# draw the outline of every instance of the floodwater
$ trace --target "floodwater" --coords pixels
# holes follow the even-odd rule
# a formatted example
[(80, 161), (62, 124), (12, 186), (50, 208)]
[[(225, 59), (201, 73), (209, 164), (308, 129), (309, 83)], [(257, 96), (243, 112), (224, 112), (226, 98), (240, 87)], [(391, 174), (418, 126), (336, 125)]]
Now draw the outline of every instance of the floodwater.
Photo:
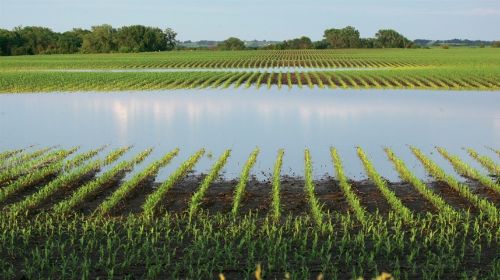
[(359, 145), (365, 150), (382, 176), (393, 181), (400, 180), (383, 152), (383, 147), (391, 147), (420, 178), (427, 178), (424, 170), (409, 150), (408, 145), (414, 145), (420, 148), (449, 172), (458, 177), (451, 167), (435, 150), (434, 146), (443, 146), (481, 171), (486, 172), (462, 150), (468, 146), (498, 161), (498, 157), (486, 147), (500, 148), (500, 94), (495, 92), (387, 90), (334, 90), (294, 89), (287, 91), (273, 88), (269, 90), (241, 89), (221, 90), (191, 90), (101, 93), (72, 93), (10, 94), (0, 95), (0, 149), (22, 148), (34, 144), (41, 146), (61, 145), (65, 147), (81, 145), (81, 152), (107, 143), (114, 147), (134, 144), (134, 148), (128, 155), (150, 147), (156, 148), (153, 154), (139, 169), (177, 146), (182, 150), (179, 155), (156, 179), (162, 181), (183, 161), (200, 148), (204, 148), (210, 153), (196, 167), (196, 172), (206, 172), (223, 151), (229, 147), (233, 151), (224, 172), (227, 178), (237, 178), (244, 163), (254, 148), (259, 147), (261, 151), (252, 174), (264, 179), (271, 173), (278, 149), (285, 148), (283, 175), (303, 176), (304, 148), (310, 148), (315, 178), (335, 174), (329, 152), (331, 146), (337, 147), (348, 176), (357, 180), (366, 178), (354, 147)]

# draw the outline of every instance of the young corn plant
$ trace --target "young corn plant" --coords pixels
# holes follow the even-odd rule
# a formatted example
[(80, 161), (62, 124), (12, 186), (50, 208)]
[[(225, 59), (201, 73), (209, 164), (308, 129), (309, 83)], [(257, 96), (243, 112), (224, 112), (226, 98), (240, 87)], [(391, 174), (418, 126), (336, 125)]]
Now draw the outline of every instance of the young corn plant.
[(21, 213), (35, 208), (45, 201), (51, 196), (63, 188), (70, 186), (77, 182), (87, 175), (98, 171), (103, 166), (110, 164), (115, 161), (125, 153), (129, 148), (120, 148), (113, 151), (106, 156), (105, 160), (101, 160), (99, 159), (91, 162), (79, 168), (75, 168), (66, 173), (61, 174), (60, 176), (43, 187), (36, 192), (25, 199), (17, 203), (12, 205), (9, 209), (11, 213)]
[(331, 147), (330, 150), (331, 157), (335, 168), (336, 174), (337, 179), (344, 195), (347, 201), (354, 212), (357, 218), (360, 222), (365, 223), (368, 215), (365, 209), (361, 205), (361, 203), (354, 191), (353, 191), (351, 186), (348, 182), (347, 178), (344, 173), (344, 171), (341, 160), (335, 148)]
[(275, 75), (275, 73), (274, 72), (270, 72), (268, 75), (267, 82), (267, 89), (270, 89), (272, 85), (273, 78)]
[(378, 173), (375, 169), (373, 165), (361, 147), (357, 147), (357, 152), (359, 157), (362, 162), (367, 175), (372, 180), (391, 206), (395, 212), (399, 213), (399, 215), (406, 221), (412, 221), (413, 217), (411, 212), (394, 193), (394, 192), (389, 189), (386, 183)]
[(174, 171), (152, 194), (148, 196), (142, 208), (145, 215), (152, 215), (157, 208), (167, 192), (181, 179), (191, 171), (202, 156), (204, 155), (205, 151), (204, 149), (201, 149), (194, 154), (184, 162), (181, 165), (181, 166)]
[(249, 177), (250, 172), (253, 167), (255, 164), (260, 150), (257, 147), (250, 155), (242, 170), (239, 182), (235, 189), (232, 207), (231, 213), (232, 211), (233, 216), (236, 216), (238, 212), (245, 190)]
[(444, 201), (445, 200), (435, 193), (413, 174), (402, 160), (395, 155), (393, 151), (389, 148), (384, 148), (385, 151), (389, 159), (393, 164), (395, 169), (399, 175), (402, 180), (409, 183), (424, 197), (437, 209), (442, 213), (447, 214), (451, 216), (457, 217), (460, 215), (453, 208)]
[(96, 149), (93, 149), (87, 152), (76, 155), (75, 157), (69, 160), (65, 163), (64, 169), (67, 170), (73, 168), (82, 164), (86, 161), (94, 157), (99, 153), (104, 150), (107, 146), (108, 145), (104, 145)]
[(463, 197), (468, 200), (484, 214), (493, 222), (498, 222), (499, 213), (497, 208), (490, 202), (485, 199), (481, 198), (475, 194), (471, 192), (470, 188), (467, 186), (458, 182), (455, 178), (448, 174), (440, 167), (433, 161), (422, 153), (418, 148), (411, 146), (410, 148), (413, 153), (418, 159), (422, 164), (428, 173), (438, 181), (445, 182), (448, 186), (454, 190)]
[(4, 170), (0, 174), (0, 185), (11, 182), (17, 178), (24, 175), (31, 173), (35, 171), (39, 168), (51, 163), (52, 162), (57, 161), (68, 156), (77, 149), (68, 150), (60, 149), (62, 150), (57, 150), (44, 155), (41, 155), (33, 159), (26, 162), (21, 163)]
[(179, 149), (176, 148), (163, 156), (161, 159), (157, 160), (152, 163), (141, 172), (132, 177), (131, 179), (125, 182), (99, 206), (96, 210), (98, 216), (103, 216), (111, 213), (112, 210), (116, 208), (119, 204), (121, 202), (125, 199), (132, 193), (144, 182), (149, 178), (156, 176), (160, 169), (170, 163), (171, 160), (179, 153)]
[(281, 172), (284, 153), (284, 149), (279, 149), (278, 153), (274, 167), (273, 175), (272, 194), (272, 216), (274, 221), (276, 222), (280, 220), (281, 212), (280, 196)]
[(255, 79), (259, 74), (259, 72), (256, 72), (252, 73), (250, 77), (246, 80), (245, 84), (245, 88), (247, 89), (250, 88), (250, 87)]
[(497, 177), (499, 177), (500, 175), (500, 165), (496, 164), (493, 160), (493, 159), (487, 156), (483, 155), (481, 155), (471, 148), (468, 148), (467, 151), (469, 155), (477, 161), (484, 167), (492, 174)]
[(262, 72), (257, 79), (256, 83), (256, 87), (258, 90), (261, 86), (262, 82), (264, 78), (267, 73), (266, 72)]
[(26, 162), (34, 160), (44, 154), (53, 149), (55, 148), (53, 147), (49, 147), (45, 148), (39, 149), (33, 152), (28, 153), (28, 152), (21, 153), (20, 155), (11, 158), (5, 162), (3, 168), (2, 172), (11, 168), (16, 168), (21, 164), (25, 164)]
[(500, 194), (500, 186), (494, 182), (489, 178), (481, 174), (478, 170), (471, 167), (465, 163), (457, 156), (449, 154), (444, 148), (438, 147), (437, 149), (440, 154), (451, 163), (455, 170), (461, 175), (475, 180), (481, 183), (482, 185), (486, 186), (498, 194)]
[(311, 211), (312, 217), (315, 223), (319, 227), (321, 227), (323, 223), (323, 219), (324, 215), (320, 201), (317, 198), (315, 194), (315, 188), (313, 180), (313, 176), (312, 163), (309, 149), (306, 149), (304, 154), (305, 160), (305, 189), (306, 195)]
[(212, 183), (213, 181), (217, 179), (221, 170), (225, 165), (231, 153), (231, 150), (226, 150), (219, 158), (213, 166), (208, 174), (204, 179), (201, 184), (198, 190), (193, 195), (189, 204), (189, 220), (191, 221), (195, 214), (198, 210), (201, 205), (202, 200), (206, 192)]
[(16, 150), (11, 150), (5, 151), (0, 153), (0, 168), (4, 168), (3, 167), (6, 161), (10, 160), (10, 159), (23, 151), (25, 149), (20, 149)]
[(75, 208), (82, 203), (91, 196), (97, 193), (104, 186), (109, 182), (115, 179), (120, 173), (130, 171), (133, 167), (141, 162), (149, 156), (152, 151), (151, 148), (140, 153), (130, 160), (126, 160), (121, 162), (108, 171), (102, 174), (102, 175), (81, 187), (76, 191), (68, 198), (55, 205), (53, 208), (54, 212), (62, 214), (65, 213), (69, 213)]
[[(0, 203), (5, 201), (14, 195), (30, 187), (42, 182), (47, 178), (63, 171), (65, 165), (64, 160), (64, 156), (62, 158), (49, 165), (33, 171), (17, 179), (4, 187), (0, 189)], [(73, 167), (77, 167), (80, 165), (76, 165)]]
[(292, 84), (292, 80), (291, 73), (290, 72), (287, 72), (286, 75), (288, 88), (290, 89), (294, 86)]

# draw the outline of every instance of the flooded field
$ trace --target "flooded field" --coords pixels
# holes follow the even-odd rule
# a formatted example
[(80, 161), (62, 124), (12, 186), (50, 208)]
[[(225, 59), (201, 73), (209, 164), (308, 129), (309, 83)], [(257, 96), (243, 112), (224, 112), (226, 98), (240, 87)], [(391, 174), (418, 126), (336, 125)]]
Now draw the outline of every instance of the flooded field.
[(500, 97), (497, 93), (465, 91), (453, 92), (378, 90), (326, 90), (294, 89), (286, 91), (274, 89), (262, 91), (249, 89), (221, 90), (192, 90), (104, 93), (66, 93), (7, 95), (0, 95), (0, 148), (5, 149), (21, 148), (31, 145), (51, 146), (57, 144), (67, 147), (80, 145), (84, 148), (92, 148), (105, 144), (115, 146), (134, 145), (134, 152), (151, 147), (155, 148), (151, 161), (161, 156), (166, 151), (179, 146), (180, 153), (167, 168), (162, 170), (156, 181), (163, 181), (181, 162), (200, 148), (205, 148), (210, 156), (202, 159), (196, 166), (196, 171), (205, 173), (225, 149), (232, 149), (232, 154), (224, 170), (226, 178), (238, 178), (244, 163), (254, 148), (259, 147), (261, 151), (252, 174), (261, 179), (270, 177), (278, 149), (284, 148), (283, 175), (304, 176), (304, 148), (310, 148), (314, 169), (314, 177), (333, 176), (334, 171), (329, 152), (331, 146), (336, 147), (343, 159), (347, 175), (352, 179), (361, 180), (366, 178), (355, 149), (359, 145), (366, 151), (383, 177), (395, 182), (399, 179), (382, 148), (390, 147), (407, 162), (418, 177), (426, 179), (426, 173), (406, 145), (415, 145), (427, 153), (451, 174), (455, 174), (451, 165), (436, 152), (434, 146), (442, 146), (465, 159), (471, 165), (481, 170), (481, 166), (469, 158), (464, 148), (471, 147), (483, 154), (494, 156), (494, 152), (486, 147), (498, 147), (500, 140)]

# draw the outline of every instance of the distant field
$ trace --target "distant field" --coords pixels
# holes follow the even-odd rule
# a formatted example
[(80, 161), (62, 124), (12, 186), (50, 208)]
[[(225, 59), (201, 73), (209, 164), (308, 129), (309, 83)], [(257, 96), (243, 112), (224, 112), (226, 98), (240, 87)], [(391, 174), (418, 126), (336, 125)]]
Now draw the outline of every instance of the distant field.
[[(459, 48), (455, 49), (386, 49), (257, 51), (236, 51), (232, 52), (212, 51), (189, 51), (129, 54), (94, 54), (0, 57), (0, 92), (90, 91), (145, 90), (188, 88), (270, 87), (275, 86), (282, 87), (303, 86), (323, 88), (405, 88), (494, 90), (500, 89), (500, 49)], [(181, 72), (155, 72), (154, 69), (185, 69)], [(127, 69), (133, 72), (112, 72), (120, 69)], [(314, 68), (314, 71), (304, 71), (303, 68)], [(147, 69), (153, 72), (138, 72)], [(63, 72), (70, 69), (74, 72)]]

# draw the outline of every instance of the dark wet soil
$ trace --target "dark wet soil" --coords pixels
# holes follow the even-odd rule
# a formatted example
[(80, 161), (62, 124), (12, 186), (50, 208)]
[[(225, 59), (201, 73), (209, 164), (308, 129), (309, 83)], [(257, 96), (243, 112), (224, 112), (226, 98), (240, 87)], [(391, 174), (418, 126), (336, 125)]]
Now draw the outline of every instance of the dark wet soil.
[[(191, 174), (178, 181), (166, 194), (157, 212), (181, 213), (187, 211), (192, 196), (198, 189), (206, 175), (202, 174), (195, 175)], [(258, 180), (252, 176), (247, 183), (239, 209), (240, 213), (252, 212), (264, 216), (270, 213), (272, 205), (272, 182), (268, 180)], [(303, 178), (283, 176), (281, 180), (280, 197), (282, 215), (306, 215), (311, 211), (305, 194)], [(229, 213), (232, 207), (235, 188), (238, 183), (238, 179), (226, 180), (220, 178), (210, 185), (202, 201), (201, 208), (208, 213)], [(316, 196), (323, 206), (323, 211), (333, 213), (345, 213), (352, 211), (337, 181), (331, 177), (325, 177), (314, 181)], [(387, 201), (374, 183), (368, 180), (350, 182), (353, 190), (360, 200), (363, 207), (370, 213), (378, 212), (383, 215), (388, 214), (391, 208)], [(141, 213), (143, 205), (147, 198), (160, 185), (152, 178), (148, 178), (130, 195), (116, 207), (111, 214), (117, 216)], [(387, 182), (388, 186), (404, 204), (414, 213), (423, 213), (427, 212), (436, 213), (436, 209), (408, 183), (399, 183)], [(97, 192), (81, 203), (74, 211), (90, 214), (123, 183), (125, 173), (118, 176), (100, 188)], [(449, 205), (458, 210), (468, 210), (473, 214), (479, 212), (473, 205), (444, 183), (440, 182), (432, 182), (427, 184), (430, 188), (443, 198)], [(69, 197), (80, 186), (92, 179), (94, 174), (90, 174), (79, 182), (61, 189), (35, 210), (49, 210), (52, 206), (60, 201)], [(489, 189), (472, 182), (466, 182), (473, 192), (499, 206), (500, 202), (500, 197)], [(47, 178), (45, 182), (22, 191), (0, 205), (1, 208), (22, 200), (36, 191), (45, 184), (49, 182), (51, 178)]]

